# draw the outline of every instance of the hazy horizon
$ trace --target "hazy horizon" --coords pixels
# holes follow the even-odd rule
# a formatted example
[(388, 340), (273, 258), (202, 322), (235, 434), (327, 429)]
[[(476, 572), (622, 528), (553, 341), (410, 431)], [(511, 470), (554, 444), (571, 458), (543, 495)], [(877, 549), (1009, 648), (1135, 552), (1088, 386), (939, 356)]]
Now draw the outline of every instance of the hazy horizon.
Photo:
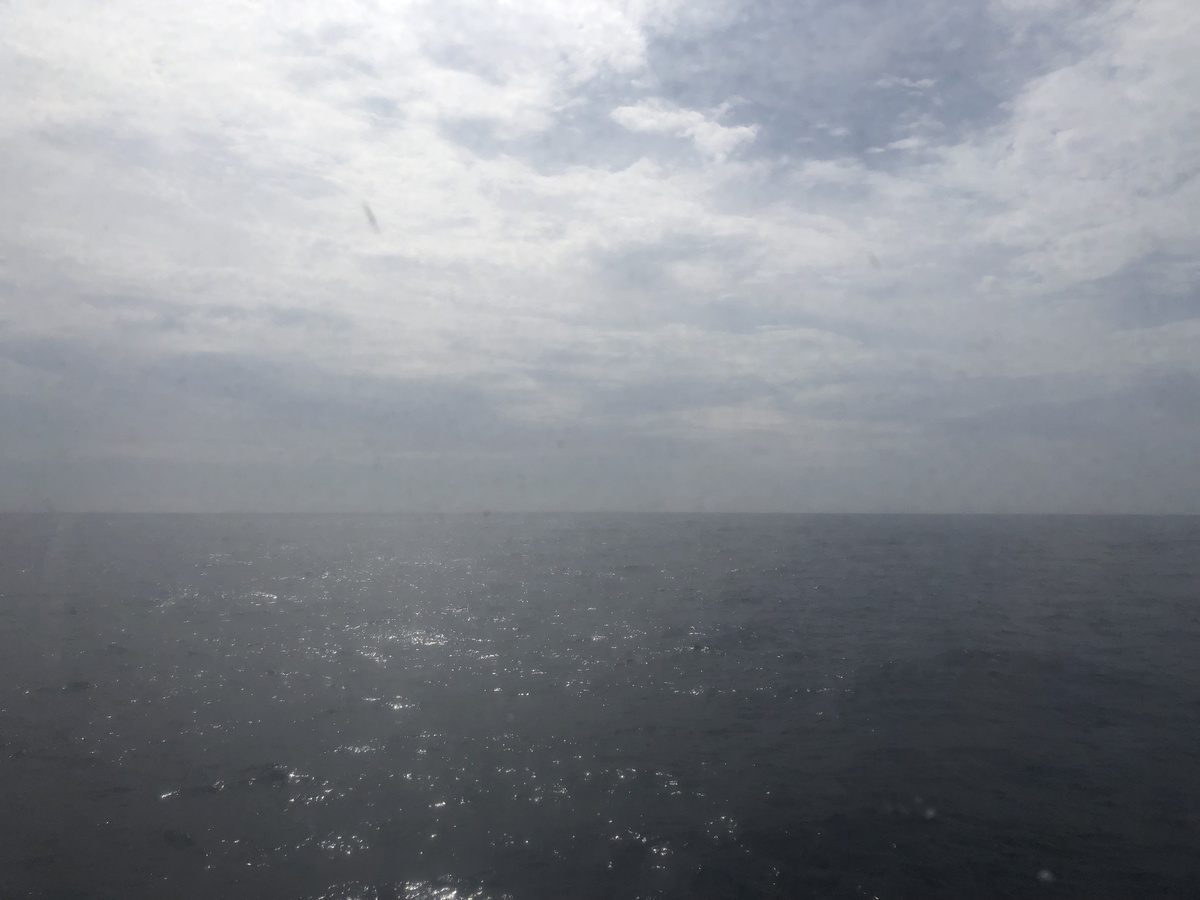
[(0, 224), (0, 510), (358, 513), (517, 511), (1200, 514), (1200, 72), (1200, 5), (1188, 0), (1001, 0), (880, 4), (863, 0), (623, 0), (375, 3), (43, 4), (19, 0), (0, 9), (0, 198), (11, 213)]
[(335, 509), (308, 510), (300, 509), (221, 509), (201, 510), (12, 508), (0, 510), (0, 517), (50, 517), (67, 520), (99, 517), (262, 518), (352, 518), (371, 519), (444, 518), (460, 519), (570, 517), (585, 519), (591, 517), (641, 518), (648, 517), (673, 518), (719, 517), (728, 518), (845, 518), (918, 519), (1145, 519), (1152, 520), (1200, 518), (1200, 514), (1190, 513), (1065, 512), (966, 512), (944, 511), (840, 511), (836, 510), (790, 511), (582, 509), (409, 509), (405, 510)]

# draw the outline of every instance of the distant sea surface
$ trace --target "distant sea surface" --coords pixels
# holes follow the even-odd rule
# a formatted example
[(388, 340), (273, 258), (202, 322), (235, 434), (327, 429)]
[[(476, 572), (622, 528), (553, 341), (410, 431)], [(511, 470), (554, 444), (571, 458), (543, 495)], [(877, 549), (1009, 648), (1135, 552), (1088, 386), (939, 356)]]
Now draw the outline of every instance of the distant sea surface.
[(250, 898), (446, 900), (636, 898), (1197, 898), (1200, 894), (1200, 518), (507, 515), (438, 517), (0, 516), (0, 898)]

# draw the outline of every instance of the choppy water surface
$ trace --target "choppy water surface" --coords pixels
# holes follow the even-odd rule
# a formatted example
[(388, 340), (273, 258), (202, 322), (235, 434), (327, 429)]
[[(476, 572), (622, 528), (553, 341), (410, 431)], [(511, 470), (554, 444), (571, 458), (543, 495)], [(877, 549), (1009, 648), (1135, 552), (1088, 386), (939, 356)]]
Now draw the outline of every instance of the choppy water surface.
[(0, 895), (5, 897), (608, 898), (1198, 897), (1200, 844), (1200, 519), (492, 515), (488, 517), (0, 517)]

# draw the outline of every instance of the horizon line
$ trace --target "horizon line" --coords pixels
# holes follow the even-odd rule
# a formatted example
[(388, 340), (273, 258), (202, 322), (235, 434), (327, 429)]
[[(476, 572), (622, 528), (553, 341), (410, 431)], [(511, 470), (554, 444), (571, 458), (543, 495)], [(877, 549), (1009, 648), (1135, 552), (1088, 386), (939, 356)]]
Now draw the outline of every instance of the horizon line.
[(712, 510), (665, 509), (661, 510), (581, 509), (404, 509), (382, 510), (349, 509), (341, 510), (306, 510), (302, 509), (268, 510), (226, 509), (220, 510), (0, 508), (0, 516), (213, 516), (314, 517), (350, 516), (367, 517), (416, 516), (443, 516), (487, 518), (493, 516), (744, 516), (804, 517), (886, 516), (905, 517), (1019, 517), (1200, 518), (1200, 512), (1092, 511), (1046, 511), (891, 510)]

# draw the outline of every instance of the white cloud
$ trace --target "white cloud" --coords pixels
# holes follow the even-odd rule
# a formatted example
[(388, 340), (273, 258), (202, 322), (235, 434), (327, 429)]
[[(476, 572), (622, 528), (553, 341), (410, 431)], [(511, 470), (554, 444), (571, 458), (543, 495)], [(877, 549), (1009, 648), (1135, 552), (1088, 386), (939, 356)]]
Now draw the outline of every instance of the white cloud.
[(917, 91), (923, 91), (933, 87), (937, 82), (931, 78), (912, 79), (898, 76), (890, 75), (876, 81), (874, 87), (884, 89), (900, 87)]
[(690, 139), (702, 153), (718, 161), (723, 161), (738, 148), (753, 141), (757, 132), (757, 126), (723, 126), (713, 118), (695, 110), (679, 108), (660, 100), (618, 107), (610, 114), (614, 121), (633, 132), (669, 135)]
[(1192, 36), (1200, 32), (1200, 7), (1182, 0), (1153, 0), (1116, 6), (1085, 24), (1098, 46), (1087, 57), (1035, 80), (1013, 101), (1011, 118), (965, 144), (945, 150), (945, 168), (937, 173), (947, 187), (971, 191), (995, 204), (980, 236), (1019, 250), (1022, 276), (1034, 291), (1057, 290), (1107, 274), (1159, 247), (1180, 250), (1195, 239), (1195, 229), (1180, 213), (1194, 202), (1200, 189), (1194, 174), (1200, 170), (1200, 117), (1187, 99), (1200, 83), (1200, 60), (1192, 50)]

